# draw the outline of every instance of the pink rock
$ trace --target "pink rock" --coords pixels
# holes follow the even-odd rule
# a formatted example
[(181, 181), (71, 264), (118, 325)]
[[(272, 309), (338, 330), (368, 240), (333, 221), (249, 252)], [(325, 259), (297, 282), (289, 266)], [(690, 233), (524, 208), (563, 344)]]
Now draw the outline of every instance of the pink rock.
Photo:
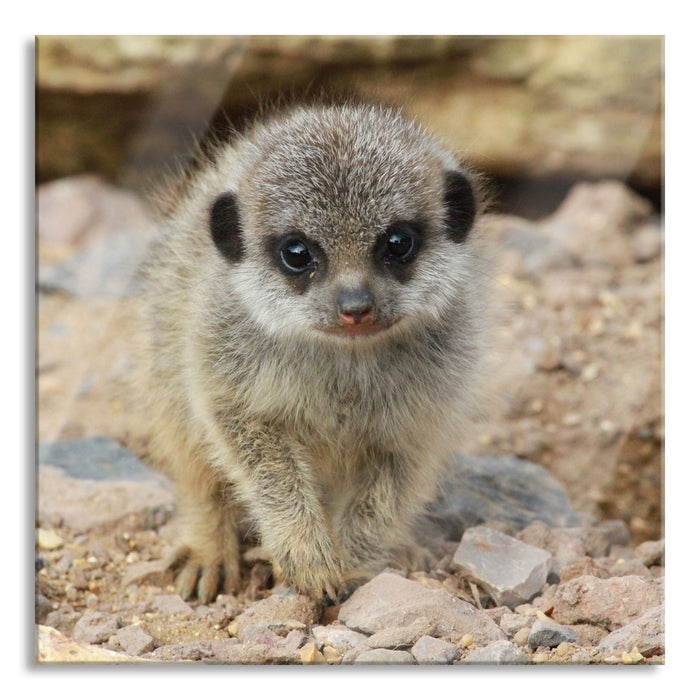
[(407, 627), (418, 618), (423, 617), (433, 620), (436, 626), (434, 636), (456, 643), (466, 634), (471, 634), (475, 643), (485, 645), (492, 641), (506, 638), (504, 634), (488, 615), (466, 602), (449, 594), (445, 589), (430, 588), (418, 582), (387, 572), (379, 575), (357, 590), (342, 606), (339, 613), (339, 620), (349, 628), (369, 634), (391, 627)]
[(662, 604), (664, 599), (663, 587), (659, 581), (647, 581), (635, 575), (602, 579), (589, 575), (584, 575), (559, 585), (553, 601), (553, 610), (552, 617), (558, 622), (564, 624), (588, 623), (605, 627), (609, 630), (617, 629), (631, 622), (651, 609)]

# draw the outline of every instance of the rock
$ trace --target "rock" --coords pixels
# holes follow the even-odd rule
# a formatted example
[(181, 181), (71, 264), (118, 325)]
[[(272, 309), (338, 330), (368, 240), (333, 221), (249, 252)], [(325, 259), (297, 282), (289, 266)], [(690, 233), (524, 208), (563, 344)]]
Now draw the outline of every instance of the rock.
[(527, 615), (513, 612), (507, 612), (501, 618), (499, 624), (500, 627), (508, 637), (512, 637), (520, 630), (533, 624), (535, 617), (531, 615)]
[(107, 297), (115, 299), (121, 299), (135, 294), (139, 289), (136, 274), (139, 265), (146, 253), (147, 239), (140, 234), (120, 234), (109, 240), (99, 240), (65, 261), (40, 268), (38, 276), (38, 288), (45, 293), (54, 293), (58, 292), (75, 297)]
[(384, 572), (356, 590), (340, 608), (339, 619), (346, 626), (354, 630), (370, 634), (391, 626), (407, 626), (420, 617), (431, 619), (436, 625), (436, 635), (456, 644), (464, 635), (471, 634), (475, 643), (486, 644), (506, 636), (487, 615), (468, 603), (450, 595), (445, 589), (434, 589), (391, 573)]
[[(638, 36), (512, 36), (488, 37), (442, 36), (234, 36), (230, 37), (116, 36), (105, 37), (41, 36), (37, 42), (37, 179), (42, 181), (70, 172), (102, 172), (111, 177), (127, 174), (140, 179), (173, 154), (181, 154), (202, 135), (202, 125), (211, 120), (223, 96), (222, 110), (234, 117), (292, 86), (329, 80), (333, 92), (347, 84), (402, 102), (429, 127), (473, 159), (479, 169), (531, 182), (534, 177), (561, 178), (575, 173), (594, 178), (614, 176), (658, 184), (663, 172), (663, 120), (655, 117), (663, 103), (663, 38)], [(144, 120), (144, 106), (157, 103), (161, 107)], [(479, 133), (479, 147), (472, 142), (474, 132)], [(533, 198), (528, 188), (522, 198)]]
[(449, 664), (456, 660), (460, 655), (459, 649), (456, 645), (428, 635), (424, 635), (418, 639), (411, 649), (411, 654), (419, 664)]
[(598, 648), (600, 653), (606, 656), (614, 654), (618, 655), (624, 652), (630, 652), (636, 647), (643, 656), (647, 657), (665, 653), (665, 607), (661, 605), (652, 609), (620, 628), (612, 632), (599, 641)]
[(392, 649), (412, 646), (420, 637), (432, 634), (436, 632), (436, 624), (431, 620), (424, 617), (419, 617), (408, 626), (398, 627), (391, 627), (384, 629), (378, 631), (365, 640), (365, 644), (371, 648), (390, 648)]
[(609, 573), (609, 577), (620, 577), (632, 575), (636, 575), (642, 578), (649, 580), (654, 578), (649, 570), (640, 559), (633, 558), (627, 559), (620, 558), (602, 562), (601, 565), (605, 567)]
[(120, 626), (120, 620), (118, 616), (113, 614), (97, 611), (88, 611), (81, 616), (76, 623), (73, 634), (76, 641), (88, 644), (100, 644), (108, 641), (111, 636), (116, 634)]
[(530, 658), (526, 653), (511, 642), (506, 640), (501, 640), (493, 642), (485, 647), (480, 648), (476, 648), (470, 651), (467, 657), (457, 663), (474, 664), (517, 665), (530, 663)]
[(636, 262), (645, 263), (655, 259), (660, 256), (663, 246), (663, 230), (658, 226), (651, 224), (647, 224), (640, 227), (634, 234), (632, 238), (632, 245)]
[(635, 253), (630, 233), (648, 221), (652, 213), (651, 204), (619, 181), (604, 181), (597, 183), (581, 183), (574, 186), (556, 212), (542, 223), (541, 230), (563, 245), (583, 265), (599, 265), (619, 267), (635, 264)]
[(77, 479), (100, 481), (115, 481), (144, 482), (156, 480), (165, 481), (160, 475), (150, 469), (132, 453), (113, 438), (102, 436), (38, 444), (37, 450), (37, 462), (40, 468), (46, 466), (59, 467), (67, 476)]
[(545, 524), (540, 521), (534, 521), (516, 535), (517, 539), (525, 543), (547, 551), (553, 556), (550, 565), (550, 574), (559, 579), (563, 568), (581, 560), (586, 554), (585, 548), (581, 540), (561, 529), (551, 529)]
[(293, 621), (304, 628), (308, 627), (318, 620), (319, 608), (308, 596), (296, 594), (291, 588), (285, 588), (257, 602), (237, 616), (235, 622), (238, 635), (244, 634), (245, 628), (249, 626), (255, 626), (256, 632), (260, 632), (261, 628), (266, 628), (273, 632), (277, 631), (287, 633), (290, 628), (288, 622)]
[(647, 541), (640, 544), (634, 550), (635, 556), (641, 560), (644, 565), (648, 567), (657, 564), (664, 566), (665, 546), (665, 541), (664, 539), (656, 541)]
[(457, 455), (450, 466), (442, 486), (440, 496), (430, 506), (430, 519), (443, 535), (458, 542), (466, 528), (490, 521), (502, 522), (518, 532), (536, 519), (552, 527), (572, 527), (579, 524), (580, 519), (560, 485), (545, 468), (535, 463), (513, 457), (480, 457)]
[(143, 660), (120, 653), (79, 643), (67, 637), (56, 630), (39, 624), (36, 629), (36, 659), (38, 663), (88, 663), (105, 664), (116, 663), (120, 664), (138, 662)]
[(614, 630), (626, 625), (652, 608), (661, 605), (664, 597), (662, 585), (659, 580), (649, 582), (637, 576), (616, 577), (605, 579), (585, 575), (559, 585), (553, 601), (552, 617), (558, 622), (566, 624), (588, 623), (602, 626), (609, 630)]
[(130, 626), (118, 629), (116, 634), (117, 640), (126, 653), (133, 656), (137, 656), (152, 651), (155, 645), (153, 637), (137, 625), (128, 625)]
[(175, 594), (163, 594), (155, 596), (152, 606), (156, 611), (170, 615), (191, 615), (193, 611), (190, 605), (186, 603), (180, 595)]
[(519, 646), (525, 646), (527, 645), (531, 629), (528, 625), (519, 629), (512, 637), (513, 643)]
[(111, 185), (94, 175), (89, 174), (54, 180), (37, 188), (37, 233), (41, 243), (64, 244), (81, 244), (87, 240), (108, 239), (125, 231), (148, 231), (153, 223), (153, 217), (141, 198), (129, 190)]
[(228, 640), (212, 640), (210, 647), (216, 661), (221, 663), (243, 665), (280, 664), (285, 665), (301, 663), (299, 651), (263, 644), (244, 644), (235, 639)]
[(529, 647), (533, 649), (543, 646), (551, 648), (556, 647), (563, 642), (571, 643), (576, 641), (577, 637), (575, 631), (569, 627), (557, 623), (553, 621), (537, 619), (533, 624), (527, 642)]
[(512, 537), (483, 526), (478, 526), (465, 531), (452, 563), (483, 587), (498, 605), (506, 605), (513, 607), (530, 599), (540, 591), (545, 584), (552, 556), (546, 551), (523, 543)]
[(336, 649), (340, 654), (344, 654), (350, 649), (364, 642), (367, 638), (364, 634), (354, 631), (343, 625), (339, 624), (334, 624), (325, 626), (317, 625), (312, 628), (313, 637), (324, 645), (329, 645)]
[(325, 665), (327, 662), (323, 654), (319, 649), (314, 642), (307, 642), (298, 652), (302, 664), (307, 665)]
[(76, 532), (83, 532), (108, 529), (128, 517), (137, 516), (145, 525), (155, 514), (172, 512), (174, 500), (172, 491), (160, 480), (130, 482), (126, 481), (96, 481), (70, 478), (62, 469), (47, 466), (40, 469), (38, 476), (38, 516), (41, 523), (64, 527)]
[(42, 550), (52, 550), (57, 549), (63, 546), (64, 542), (63, 538), (54, 531), (41, 528), (37, 528), (36, 533), (36, 543), (38, 548)]
[(591, 558), (586, 556), (577, 561), (562, 567), (560, 571), (560, 582), (565, 582), (585, 575), (589, 575), (598, 578), (609, 578), (610, 575), (606, 568), (602, 566)]
[(73, 630), (78, 619), (80, 619), (80, 613), (76, 612), (69, 604), (64, 603), (56, 610), (48, 613), (46, 617), (45, 625), (55, 629), (64, 634), (69, 636), (73, 636)]
[[(213, 640), (210, 642), (187, 642), (160, 646), (156, 649), (140, 658), (145, 658), (151, 660), (170, 662), (189, 661), (199, 661), (212, 659), (215, 655), (212, 648), (217, 642), (221, 643), (221, 640)], [(227, 640), (230, 641), (238, 641), (236, 640)]]
[(499, 265), (499, 270), (520, 277), (526, 277), (535, 280), (544, 272), (551, 269), (571, 267), (574, 263), (574, 256), (561, 242), (548, 236), (529, 220), (514, 216), (494, 216), (486, 215), (484, 224), (493, 230), (492, 239), (498, 241), (505, 255), (504, 263)]
[(385, 665), (402, 664), (414, 664), (417, 662), (410, 653), (406, 651), (385, 649), (370, 649), (357, 656), (354, 662), (356, 664), (381, 664)]
[(40, 593), (35, 593), (35, 600), (34, 608), (35, 616), (35, 624), (45, 624), (47, 616), (53, 611), (52, 604), (50, 600), (47, 597)]

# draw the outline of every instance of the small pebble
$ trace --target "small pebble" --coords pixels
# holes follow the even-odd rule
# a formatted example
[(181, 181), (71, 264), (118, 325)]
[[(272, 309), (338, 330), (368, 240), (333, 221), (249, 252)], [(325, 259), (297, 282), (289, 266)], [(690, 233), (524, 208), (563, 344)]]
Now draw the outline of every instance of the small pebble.
[(299, 649), (299, 654), (302, 664), (307, 665), (327, 664), (328, 662), (322, 653), (318, 648), (314, 642), (309, 642)]
[(341, 657), (335, 648), (331, 646), (324, 646), (323, 651), (323, 655), (325, 659), (328, 664), (334, 664), (338, 663)]
[(413, 656), (419, 664), (449, 664), (459, 657), (459, 648), (454, 644), (427, 635), (419, 638), (413, 646), (411, 652)]
[(36, 532), (36, 540), (38, 548), (44, 550), (55, 550), (64, 545), (64, 539), (53, 530), (47, 530), (39, 527)]
[(513, 642), (520, 646), (527, 646), (528, 640), (531, 630), (529, 627), (522, 627), (513, 637)]

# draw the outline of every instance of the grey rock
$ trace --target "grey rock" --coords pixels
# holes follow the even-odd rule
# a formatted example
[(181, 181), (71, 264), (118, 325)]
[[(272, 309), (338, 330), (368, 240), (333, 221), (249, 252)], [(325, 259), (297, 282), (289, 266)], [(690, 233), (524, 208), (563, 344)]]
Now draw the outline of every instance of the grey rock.
[(630, 540), (630, 532), (628, 527), (623, 521), (617, 520), (608, 520), (590, 527), (580, 528), (576, 528), (569, 530), (565, 533), (579, 538), (582, 542), (585, 548), (587, 555), (593, 558), (599, 558), (609, 555), (612, 545), (617, 545), (626, 546)]
[(531, 663), (530, 658), (526, 653), (511, 642), (506, 640), (493, 642), (485, 647), (479, 648), (475, 648), (469, 653), (467, 657), (458, 662), (468, 664), (518, 665)]
[(419, 664), (450, 664), (456, 660), (460, 655), (459, 648), (454, 644), (431, 636), (425, 635), (418, 639), (411, 649), (411, 653)]
[(528, 639), (528, 646), (533, 649), (543, 646), (552, 648), (557, 646), (563, 642), (568, 642), (573, 643), (578, 639), (575, 631), (569, 627), (557, 623), (553, 621), (537, 619), (533, 624)]
[(546, 551), (521, 542), (517, 539), (483, 526), (476, 526), (465, 531), (458, 549), (453, 558), (453, 564), (482, 586), (498, 605), (505, 605), (512, 607), (529, 600), (541, 590), (546, 581), (552, 556)]
[(604, 655), (619, 654), (623, 652), (630, 652), (635, 646), (643, 655), (648, 656), (665, 653), (665, 613), (664, 606), (660, 605), (650, 610), (627, 624), (604, 637), (598, 644), (599, 651)]
[(502, 229), (500, 240), (504, 250), (517, 253), (517, 257), (509, 260), (508, 271), (512, 274), (536, 279), (544, 272), (551, 269), (570, 267), (575, 263), (572, 253), (559, 241), (547, 235), (529, 220), (515, 216), (500, 216), (498, 220), (498, 226)]
[(118, 616), (113, 614), (97, 611), (89, 611), (82, 615), (75, 625), (73, 636), (76, 641), (91, 644), (100, 644), (108, 641), (111, 636), (116, 634), (120, 626), (120, 620)]
[(443, 588), (430, 588), (418, 582), (406, 579), (392, 573), (384, 572), (356, 590), (340, 608), (339, 621), (351, 629), (369, 634), (394, 626), (408, 626), (418, 618), (423, 617), (433, 620), (436, 626), (435, 635), (456, 643), (466, 634), (471, 634), (476, 644), (486, 644), (492, 641), (505, 638), (504, 634), (486, 614), (468, 603), (451, 595)]
[(115, 299), (121, 299), (134, 294), (139, 288), (137, 272), (148, 245), (148, 237), (141, 232), (125, 232), (106, 238), (95, 240), (67, 260), (40, 268), (38, 275), (38, 284), (41, 291), (48, 293), (60, 292), (75, 297), (89, 297), (100, 296)]
[(48, 615), (53, 611), (51, 603), (47, 597), (40, 593), (35, 593), (35, 624), (44, 624)]
[(503, 522), (515, 531), (519, 531), (535, 520), (539, 520), (551, 527), (572, 527), (579, 524), (580, 519), (559, 483), (545, 468), (535, 463), (513, 457), (481, 457), (457, 455), (450, 465), (439, 496), (430, 507), (429, 519), (435, 528), (452, 540), (459, 541), (465, 528), (489, 521)]
[(153, 608), (157, 611), (171, 615), (190, 615), (193, 611), (191, 607), (183, 599), (179, 594), (164, 594), (155, 596), (153, 603)]
[(83, 479), (99, 481), (123, 481), (138, 482), (156, 480), (162, 480), (161, 476), (150, 469), (132, 453), (113, 438), (102, 436), (38, 444), (36, 459), (39, 467), (46, 466), (59, 467), (69, 476), (75, 479)]
[(350, 649), (355, 647), (364, 642), (367, 638), (365, 635), (350, 629), (344, 625), (336, 624), (325, 626), (317, 625), (312, 628), (312, 633), (314, 638), (323, 644), (331, 646), (337, 650), (339, 654), (344, 654)]
[(153, 637), (137, 625), (131, 625), (117, 630), (116, 637), (119, 644), (126, 653), (135, 656), (153, 651), (155, 644)]
[(353, 663), (358, 664), (414, 664), (417, 662), (410, 653), (406, 651), (385, 649), (369, 649), (358, 656)]

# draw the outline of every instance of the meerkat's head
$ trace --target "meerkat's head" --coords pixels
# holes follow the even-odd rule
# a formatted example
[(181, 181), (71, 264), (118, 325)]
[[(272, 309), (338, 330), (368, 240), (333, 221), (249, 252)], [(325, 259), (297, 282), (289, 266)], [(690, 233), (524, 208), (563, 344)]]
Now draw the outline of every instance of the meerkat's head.
[(254, 320), (270, 333), (300, 335), (318, 342), (360, 345), (409, 330), (440, 316), (465, 293), (470, 275), (470, 238), (479, 204), (473, 177), (452, 154), (397, 111), (386, 107), (345, 105), (332, 107), (299, 108), (257, 125), (235, 148), (235, 156), (218, 165), (216, 192), (209, 192), (208, 210), (210, 235), (226, 267), (223, 278)]

